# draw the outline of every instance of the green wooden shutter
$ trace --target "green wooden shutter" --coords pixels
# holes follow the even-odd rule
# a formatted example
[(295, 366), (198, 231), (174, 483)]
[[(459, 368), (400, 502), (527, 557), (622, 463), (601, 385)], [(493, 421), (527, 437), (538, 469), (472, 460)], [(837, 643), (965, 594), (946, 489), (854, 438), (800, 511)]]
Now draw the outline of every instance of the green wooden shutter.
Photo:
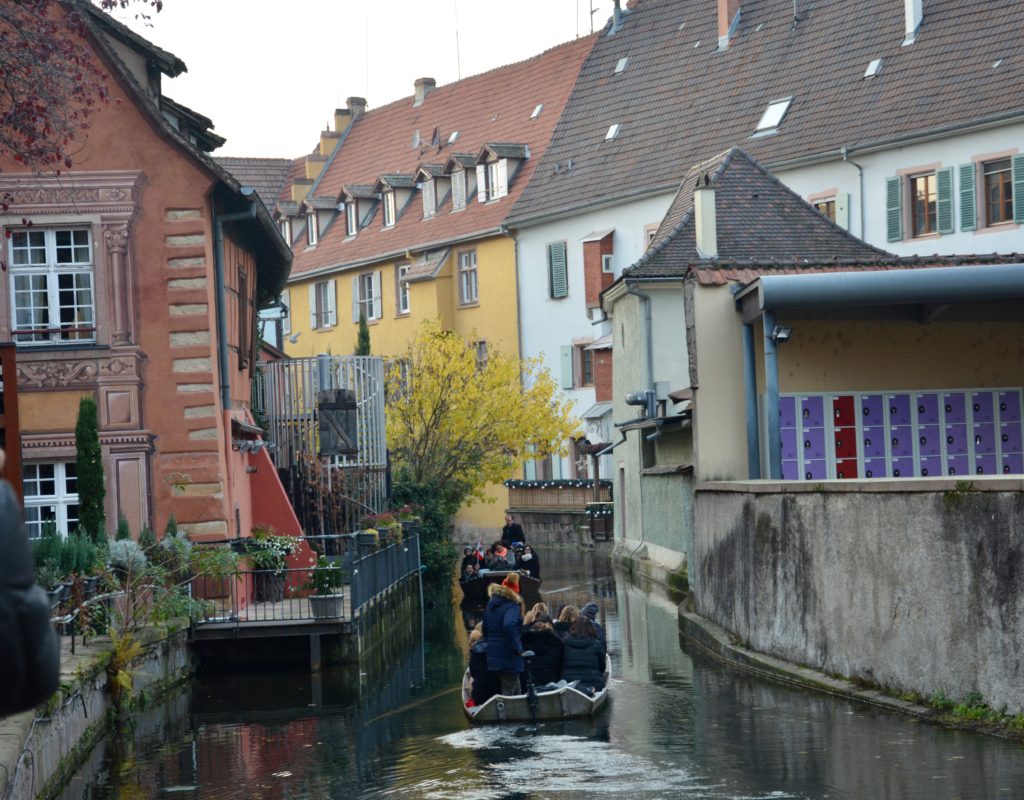
[(1024, 224), (1024, 155), (1016, 155), (1012, 157), (1012, 172), (1013, 216), (1014, 223)]
[(902, 177), (891, 177), (886, 179), (886, 201), (887, 241), (901, 241), (903, 237), (902, 226)]
[(549, 277), (550, 296), (555, 299), (560, 299), (568, 296), (566, 252), (566, 242), (558, 242), (547, 245), (547, 254)]
[(561, 346), (561, 377), (560, 386), (564, 389), (570, 389), (574, 388), (574, 357), (573, 346)]
[(936, 173), (937, 195), (937, 226), (940, 234), (949, 234), (954, 232), (953, 193), (953, 167), (938, 169)]
[(959, 165), (959, 190), (961, 231), (974, 231), (977, 226), (977, 209), (975, 180), (976, 168), (974, 163)]

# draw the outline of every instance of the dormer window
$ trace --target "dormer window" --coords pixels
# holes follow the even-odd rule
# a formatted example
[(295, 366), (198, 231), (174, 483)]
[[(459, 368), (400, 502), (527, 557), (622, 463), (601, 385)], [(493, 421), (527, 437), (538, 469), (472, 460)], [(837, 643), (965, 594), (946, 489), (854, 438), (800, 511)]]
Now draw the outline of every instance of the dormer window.
[[(503, 158), (486, 164), (486, 173), (482, 184), (479, 189), (479, 196), (480, 202), (499, 199), (508, 195), (508, 160)], [(478, 184), (480, 180), (478, 175)]]
[(347, 236), (355, 236), (358, 231), (357, 204), (353, 201), (345, 202), (346, 228)]
[(760, 135), (774, 133), (778, 128), (786, 114), (793, 98), (789, 97), (771, 101), (759, 122), (754, 135)]
[(307, 214), (307, 242), (310, 247), (317, 245), (319, 235), (317, 215), (315, 211), (314, 211)]
[(291, 220), (286, 217), (279, 220), (279, 229), (283, 239), (291, 246), (292, 241), (292, 231)]
[(393, 190), (387, 189), (382, 194), (383, 218), (383, 223), (385, 228), (394, 226), (396, 218), (396, 205), (395, 194)]

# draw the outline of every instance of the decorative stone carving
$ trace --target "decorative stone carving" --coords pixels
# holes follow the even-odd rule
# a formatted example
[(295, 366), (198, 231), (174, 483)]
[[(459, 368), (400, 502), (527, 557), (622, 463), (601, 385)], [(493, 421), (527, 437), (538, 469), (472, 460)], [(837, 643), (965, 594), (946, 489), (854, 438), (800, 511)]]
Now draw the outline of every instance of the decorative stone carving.
[(115, 346), (131, 345), (131, 334), (129, 322), (130, 316), (129, 312), (127, 284), (129, 278), (127, 264), (129, 229), (127, 224), (121, 225), (109, 225), (104, 227), (103, 234), (108, 256), (113, 287), (113, 312), (114, 328), (111, 342)]
[(95, 383), (99, 375), (99, 366), (96, 360), (84, 361), (51, 361), (34, 363), (21, 361), (17, 366), (19, 387), (34, 388), (68, 388), (76, 386), (85, 387)]

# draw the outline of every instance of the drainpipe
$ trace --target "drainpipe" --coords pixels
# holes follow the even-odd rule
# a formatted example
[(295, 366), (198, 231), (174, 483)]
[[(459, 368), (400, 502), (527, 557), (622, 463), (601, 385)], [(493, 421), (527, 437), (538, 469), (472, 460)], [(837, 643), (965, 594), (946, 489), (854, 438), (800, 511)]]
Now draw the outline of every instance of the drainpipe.
[(222, 410), (227, 411), (231, 409), (230, 384), (228, 365), (228, 357), (225, 265), (223, 223), (256, 218), (255, 191), (249, 187), (241, 187), (241, 194), (251, 204), (246, 212), (221, 215), (213, 212), (215, 281), (216, 285), (215, 305), (218, 343), (218, 371)]
[(859, 191), (858, 195), (859, 201), (859, 220), (860, 238), (864, 240), (865, 223), (864, 210), (864, 177), (862, 165), (848, 158), (849, 151), (847, 147), (843, 146), (840, 151), (844, 162), (849, 163), (857, 169), (859, 174)]
[(744, 386), (748, 459), (748, 476), (750, 480), (761, 479), (756, 392), (756, 379), (754, 345), (754, 333), (752, 324), (744, 324), (742, 328), (743, 361), (744, 365)]
[(782, 478), (781, 459), (778, 364), (777, 360), (777, 347), (773, 335), (775, 324), (775, 313), (766, 310), (762, 316), (765, 359), (766, 392), (765, 397), (769, 457), (768, 462), (768, 477), (777, 480)]

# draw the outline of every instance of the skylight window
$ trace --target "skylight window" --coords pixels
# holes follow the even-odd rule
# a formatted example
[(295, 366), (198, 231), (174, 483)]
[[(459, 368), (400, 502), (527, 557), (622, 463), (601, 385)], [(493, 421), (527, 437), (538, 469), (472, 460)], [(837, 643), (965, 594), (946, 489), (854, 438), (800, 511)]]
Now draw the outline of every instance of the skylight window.
[(457, 139), (459, 135), (459, 131), (454, 129), (448, 138), (447, 143), (449, 145), (453, 144)]
[(864, 78), (872, 77), (878, 74), (882, 65), (882, 58), (871, 60), (864, 74)]
[(993, 62), (992, 67), (993, 69), (997, 68), (1003, 63), (1003, 59), (1001, 58)]
[(531, 115), (530, 119), (536, 119), (541, 113), (544, 107), (544, 103), (539, 103), (534, 109)]
[(610, 140), (615, 139), (618, 135), (620, 131), (620, 123), (615, 123), (610, 126), (605, 136), (605, 140)]
[(629, 60), (628, 56), (619, 59), (615, 68), (614, 74), (621, 74), (626, 68)]
[(787, 112), (793, 97), (788, 97), (771, 101), (759, 122), (756, 129), (756, 133), (766, 133), (775, 131), (781, 123)]

